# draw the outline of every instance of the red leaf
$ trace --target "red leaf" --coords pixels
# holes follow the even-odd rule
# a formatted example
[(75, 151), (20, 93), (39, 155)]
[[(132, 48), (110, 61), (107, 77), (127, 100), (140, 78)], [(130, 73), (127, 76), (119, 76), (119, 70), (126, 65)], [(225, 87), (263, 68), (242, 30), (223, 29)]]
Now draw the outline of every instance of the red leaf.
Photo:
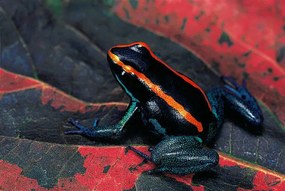
[[(152, 169), (154, 166), (149, 163), (142, 163), (143, 160), (135, 154), (130, 152), (125, 153), (125, 147), (90, 147), (82, 146), (78, 148), (78, 152), (85, 158), (84, 165), (86, 169), (85, 174), (77, 173), (74, 177), (62, 178), (58, 178), (58, 184), (49, 190), (63, 190), (67, 189), (72, 190), (96, 190), (113, 191), (128, 190), (134, 187), (135, 182), (142, 172)], [(283, 175), (269, 171), (260, 167), (237, 160), (226, 155), (220, 154), (220, 166), (223, 168), (227, 167), (238, 166), (241, 168), (250, 168), (255, 172), (252, 190), (281, 190), (285, 188), (285, 177)], [(33, 189), (40, 190), (47, 190), (45, 187), (40, 186), (36, 180), (22, 175), (23, 171), (21, 168), (14, 164), (1, 160), (0, 163), (0, 173), (1, 177), (0, 182), (1, 188), (5, 190), (29, 190)], [(196, 190), (204, 190), (203, 186), (192, 185), (193, 175), (184, 176), (180, 176), (167, 175), (190, 186)], [(146, 147), (141, 146), (136, 148), (146, 153), (148, 152)], [(40, 145), (45, 143), (36, 142), (32, 144)], [(68, 161), (75, 164), (76, 164), (76, 161)], [(246, 190), (241, 187), (237, 190)], [(55, 157), (54, 160), (61, 160)], [(70, 146), (65, 146), (66, 150)]]

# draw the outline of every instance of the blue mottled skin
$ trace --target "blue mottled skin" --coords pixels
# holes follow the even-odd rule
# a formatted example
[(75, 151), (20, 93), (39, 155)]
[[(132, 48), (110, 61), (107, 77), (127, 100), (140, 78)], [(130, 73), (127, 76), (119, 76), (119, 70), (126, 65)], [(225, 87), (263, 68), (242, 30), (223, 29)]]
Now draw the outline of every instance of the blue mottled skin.
[[(161, 141), (151, 149), (151, 155), (149, 156), (130, 146), (126, 147), (145, 159), (156, 164), (156, 168), (151, 171), (154, 173), (169, 173), (183, 175), (207, 170), (217, 165), (219, 160), (218, 155), (216, 151), (204, 146), (213, 142), (218, 130), (223, 125), (225, 112), (233, 113), (235, 119), (243, 122), (243, 124), (255, 129), (259, 131), (263, 121), (263, 115), (255, 99), (247, 89), (245, 81), (240, 85), (233, 79), (229, 77), (222, 77), (225, 86), (210, 89), (205, 95), (192, 83), (186, 82), (187, 80), (156, 57), (145, 43), (139, 42), (126, 45), (121, 45), (111, 48), (108, 53), (108, 61), (113, 75), (131, 100), (125, 114), (117, 124), (105, 126), (99, 126), (96, 119), (92, 128), (84, 127), (77, 121), (71, 118), (69, 122), (78, 129), (64, 132), (67, 134), (79, 134), (90, 137), (99, 138), (121, 138), (123, 134), (123, 129), (134, 113), (140, 113), (142, 118), (142, 122), (149, 128), (151, 132), (161, 137)], [(140, 73), (147, 77), (151, 83), (158, 85), (165, 92), (180, 104), (196, 119), (201, 122), (203, 126), (203, 130), (199, 132), (198, 127), (186, 120), (179, 112), (177, 108), (171, 106), (165, 99), (157, 95), (145, 82), (143, 78), (133, 74)], [(132, 70), (126, 70), (125, 66), (130, 67)]]

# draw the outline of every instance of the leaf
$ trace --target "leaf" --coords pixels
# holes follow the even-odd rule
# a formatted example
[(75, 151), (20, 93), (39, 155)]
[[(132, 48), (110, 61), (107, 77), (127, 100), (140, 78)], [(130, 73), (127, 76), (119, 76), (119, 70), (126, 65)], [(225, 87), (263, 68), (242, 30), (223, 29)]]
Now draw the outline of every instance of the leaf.
[[(60, 189), (77, 190), (131, 190), (134, 186), (135, 182), (139, 176), (136, 186), (139, 190), (164, 188), (167, 184), (168, 190), (188, 190), (192, 188), (196, 190), (200, 190), (210, 188), (218, 190), (238, 190), (259, 190), (264, 189), (281, 190), (285, 188), (284, 176), (263, 169), (259, 167), (252, 169), (252, 165), (236, 160), (224, 155), (220, 155), (220, 166), (207, 173), (179, 177), (171, 175), (167, 176), (160, 176), (148, 174), (139, 175), (144, 171), (152, 169), (153, 165), (146, 163), (139, 157), (133, 153), (125, 152), (125, 147), (98, 147), (76, 146), (60, 145), (34, 141), (0, 137), (0, 142), (2, 150), (0, 154), (2, 160), (0, 160), (0, 173), (1, 177), (0, 182), (1, 188), (5, 190), (56, 190)], [(147, 147), (137, 147), (140, 151), (147, 152)]]
[[(63, 143), (80, 144), (102, 145), (103, 143), (90, 140), (80, 136), (63, 136), (63, 124), (67, 122), (67, 117), (74, 115), (90, 118), (90, 114), (99, 116), (103, 112), (104, 118), (113, 115), (118, 117), (118, 113), (124, 108), (125, 104), (110, 105), (88, 104), (73, 98), (45, 84), (32, 79), (11, 73), (0, 69), (0, 74), (3, 79), (0, 88), (1, 97), (0, 106), (4, 109), (0, 116), (3, 122), (1, 129), (2, 138), (0, 142), (2, 150), (0, 157), (1, 161), (2, 186), (6, 189), (16, 189), (21, 187), (26, 189), (61, 188), (90, 190), (95, 189), (100, 190), (131, 189), (139, 175), (144, 171), (153, 167), (153, 165), (143, 163), (142, 159), (134, 154), (128, 154), (124, 152), (124, 147), (116, 147), (113, 151), (111, 147), (104, 147), (68, 146)], [(224, 189), (242, 188), (246, 189), (261, 188), (278, 188), (284, 186), (284, 176), (251, 164), (245, 163), (220, 153), (220, 166), (212, 171), (210, 178), (203, 173), (184, 177), (170, 176), (178, 181), (191, 186), (195, 189), (206, 187), (213, 188), (217, 186)], [(155, 181), (159, 181), (162, 187), (166, 184), (175, 190), (176, 186), (181, 187), (180, 183), (168, 178), (158, 177), (150, 175), (143, 175), (136, 184), (140, 189), (156, 185)], [(119, 144), (139, 143), (141, 139), (149, 143), (147, 131), (138, 134), (134, 124), (130, 124), (128, 130), (130, 131)], [(279, 155), (279, 171), (283, 166), (282, 159), (283, 155)], [(106, 174), (112, 168), (114, 172), (110, 175)], [(9, 182), (17, 179), (13, 185)], [(123, 187), (119, 187), (114, 182), (119, 183)], [(137, 148), (142, 149), (146, 152), (147, 148)], [(153, 185), (148, 182), (153, 180)], [(23, 117), (17, 120), (17, 116)], [(62, 143), (62, 146), (54, 143)], [(237, 144), (233, 148), (241, 146)], [(121, 161), (117, 166), (117, 160)], [(121, 110), (112, 109), (117, 107)], [(132, 132), (134, 128), (136, 133)], [(113, 114), (110, 110), (114, 110)]]
[[(33, 79), (11, 73), (0, 68), (1, 83), (0, 88), (0, 106), (2, 111), (0, 115), (1, 122), (0, 127), (0, 134), (5, 136), (22, 138), (53, 143), (68, 144), (74, 144), (95, 145), (94, 141), (81, 136), (68, 136), (64, 135), (64, 131), (68, 129), (68, 118), (73, 118), (81, 120), (86, 126), (91, 126), (95, 118), (101, 119), (100, 124), (113, 123), (117, 122), (124, 113), (127, 104), (118, 102), (93, 104), (84, 102), (69, 96), (58, 90), (46, 84)], [(125, 139), (115, 142), (117, 144), (129, 144), (133, 142), (142, 143), (144, 142), (141, 140), (147, 140), (147, 132), (145, 128), (141, 126), (139, 128), (129, 131)], [(134, 123), (129, 124), (134, 126)], [(69, 126), (69, 128), (75, 128), (70, 126)]]

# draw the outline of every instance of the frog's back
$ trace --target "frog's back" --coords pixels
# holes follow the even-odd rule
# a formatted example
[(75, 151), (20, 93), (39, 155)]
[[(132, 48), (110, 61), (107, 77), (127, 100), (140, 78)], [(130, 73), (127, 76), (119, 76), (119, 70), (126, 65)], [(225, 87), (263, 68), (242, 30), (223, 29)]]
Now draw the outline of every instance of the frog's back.
[(211, 107), (207, 98), (203, 90), (194, 82), (189, 78), (175, 71), (164, 63), (159, 60), (154, 59), (148, 67), (147, 71), (145, 71), (145, 76), (150, 79), (152, 84), (150, 94), (145, 101), (145, 105), (144, 110), (147, 114), (149, 118), (155, 118), (164, 128), (168, 129), (169, 134), (204, 134), (208, 132), (209, 123), (214, 119), (211, 111)]

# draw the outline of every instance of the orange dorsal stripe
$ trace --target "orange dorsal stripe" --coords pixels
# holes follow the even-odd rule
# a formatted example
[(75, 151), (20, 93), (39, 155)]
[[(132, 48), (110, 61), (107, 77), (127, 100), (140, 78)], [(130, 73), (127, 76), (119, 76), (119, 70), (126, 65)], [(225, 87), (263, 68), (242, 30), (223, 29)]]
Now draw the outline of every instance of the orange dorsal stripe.
[(153, 83), (152, 82), (149, 78), (147, 78), (144, 74), (137, 71), (132, 67), (128, 65), (126, 65), (121, 61), (120, 61), (119, 57), (114, 54), (110, 51), (109, 50), (108, 54), (113, 61), (118, 65), (122, 67), (125, 72), (130, 73), (135, 75), (141, 80), (157, 95), (164, 100), (167, 104), (173, 108), (182, 116), (190, 123), (197, 127), (198, 132), (202, 132), (203, 131), (203, 127), (201, 123), (197, 120), (196, 120), (194, 116), (192, 116), (189, 112), (185, 110), (185, 108), (170, 96), (164, 93), (159, 86)]
[(205, 99), (207, 103), (208, 107), (210, 110), (211, 112), (211, 106), (207, 97), (204, 92), (195, 82), (183, 75), (173, 69), (168, 65), (160, 59), (152, 52), (150, 48), (146, 43), (142, 42), (137, 42), (137, 44), (140, 44), (146, 48), (150, 53), (152, 57), (169, 69), (178, 76), (182, 77), (181, 78), (192, 86), (196, 88), (201, 92)]

